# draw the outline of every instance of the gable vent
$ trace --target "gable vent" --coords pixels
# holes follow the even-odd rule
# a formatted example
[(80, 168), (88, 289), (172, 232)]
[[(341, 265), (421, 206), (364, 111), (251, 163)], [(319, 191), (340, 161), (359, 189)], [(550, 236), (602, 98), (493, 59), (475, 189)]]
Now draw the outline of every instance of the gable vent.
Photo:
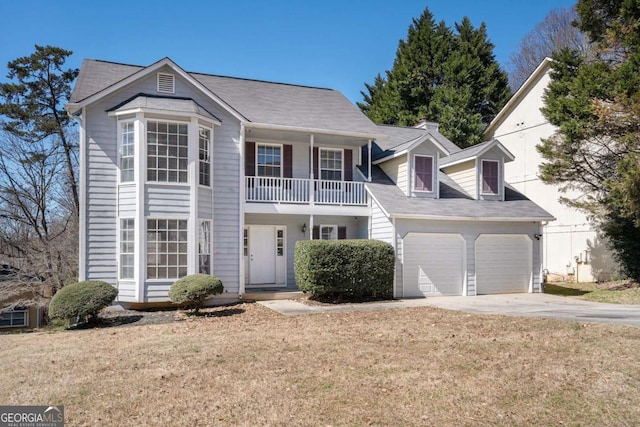
[(175, 77), (173, 74), (157, 73), (157, 91), (161, 93), (175, 93)]

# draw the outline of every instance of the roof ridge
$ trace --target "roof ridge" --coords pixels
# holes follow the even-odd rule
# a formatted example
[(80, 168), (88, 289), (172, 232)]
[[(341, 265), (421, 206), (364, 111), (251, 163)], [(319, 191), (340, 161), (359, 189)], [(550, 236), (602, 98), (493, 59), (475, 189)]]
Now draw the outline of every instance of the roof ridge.
[[(217, 74), (202, 72), (185, 70), (188, 74), (224, 78), (237, 80), (250, 81), (261, 83), (272, 84), (305, 88), (332, 91), (336, 91), (335, 89), (324, 87), (309, 85), (273, 81), (243, 77), (232, 76)], [(87, 60), (110, 64), (142, 68), (141, 69), (148, 67), (146, 66), (105, 60), (86, 58)]]

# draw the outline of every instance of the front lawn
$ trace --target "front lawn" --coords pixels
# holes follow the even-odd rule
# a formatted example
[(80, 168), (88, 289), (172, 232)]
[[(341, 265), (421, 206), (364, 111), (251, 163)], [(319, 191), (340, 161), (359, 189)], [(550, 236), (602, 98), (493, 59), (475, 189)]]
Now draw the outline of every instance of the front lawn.
[(430, 308), (325, 314), (285, 317), (254, 303), (202, 310), (207, 315), (170, 323), (119, 326), (62, 332), (3, 335), (0, 350), (0, 401), (4, 405), (65, 405), (66, 425), (108, 426), (209, 425), (349, 426), (530, 425), (635, 425), (640, 418), (640, 364), (636, 363), (640, 348), (640, 328), (624, 326), (470, 314)]
[(567, 296), (576, 296), (581, 299), (598, 302), (624, 304), (640, 304), (640, 287), (636, 283), (628, 281), (616, 281), (618, 282), (598, 283), (589, 282), (581, 283), (545, 283), (545, 293)]

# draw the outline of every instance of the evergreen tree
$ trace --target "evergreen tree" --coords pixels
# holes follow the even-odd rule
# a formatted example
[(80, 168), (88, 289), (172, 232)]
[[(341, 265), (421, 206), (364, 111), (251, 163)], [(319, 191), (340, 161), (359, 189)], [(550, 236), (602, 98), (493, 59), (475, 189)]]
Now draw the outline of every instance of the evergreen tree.
[(586, 210), (602, 228), (626, 273), (640, 282), (640, 254), (636, 238), (640, 235), (640, 145), (640, 42), (640, 3), (636, 0), (580, 0), (576, 6), (580, 19), (577, 26), (590, 38), (595, 59), (587, 61), (576, 51), (564, 50), (555, 55), (552, 67), (552, 80), (546, 93), (543, 112), (547, 119), (559, 129), (554, 136), (543, 141), (539, 149), (545, 160), (540, 175), (545, 182), (559, 184), (563, 188), (580, 190), (585, 196), (577, 200), (564, 199), (566, 203)]
[(438, 121), (442, 133), (463, 148), (481, 141), (483, 130), (507, 100), (510, 95), (506, 75), (500, 68), (493, 55), (493, 45), (488, 41), (485, 24), (475, 29), (466, 16), (460, 24), (455, 24), (455, 34), (443, 21), (436, 23), (432, 14), (427, 7), (418, 20), (414, 19), (408, 30), (406, 40), (400, 40), (392, 70), (386, 72), (386, 78), (377, 76), (373, 85), (365, 84), (368, 94), (362, 92), (364, 102), (357, 105), (373, 122), (411, 126), (423, 118)]

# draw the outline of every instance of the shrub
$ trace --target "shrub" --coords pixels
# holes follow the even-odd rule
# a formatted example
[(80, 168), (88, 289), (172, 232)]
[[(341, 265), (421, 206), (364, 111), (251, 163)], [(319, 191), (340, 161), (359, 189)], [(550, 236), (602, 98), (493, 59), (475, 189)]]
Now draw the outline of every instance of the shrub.
[(203, 305), (206, 298), (217, 294), (221, 294), (224, 290), (222, 283), (218, 277), (203, 274), (193, 274), (182, 278), (176, 281), (171, 287), (169, 292), (169, 296), (172, 301), (176, 303), (182, 303), (194, 310), (194, 314), (198, 314), (200, 309)]
[(395, 258), (393, 247), (389, 244), (378, 240), (342, 240), (334, 241), (313, 240), (296, 242), (294, 257), (294, 266), (296, 281), (299, 288), (311, 293), (313, 297), (335, 296), (354, 299), (373, 298), (392, 298), (392, 293)]
[(50, 303), (49, 308), (49, 317), (52, 319), (63, 319), (73, 321), (74, 319), (77, 323), (88, 322), (93, 322), (97, 320), (98, 312), (109, 305), (118, 296), (118, 290), (113, 286), (108, 283), (101, 281), (84, 281), (71, 284), (64, 287), (55, 294)]

